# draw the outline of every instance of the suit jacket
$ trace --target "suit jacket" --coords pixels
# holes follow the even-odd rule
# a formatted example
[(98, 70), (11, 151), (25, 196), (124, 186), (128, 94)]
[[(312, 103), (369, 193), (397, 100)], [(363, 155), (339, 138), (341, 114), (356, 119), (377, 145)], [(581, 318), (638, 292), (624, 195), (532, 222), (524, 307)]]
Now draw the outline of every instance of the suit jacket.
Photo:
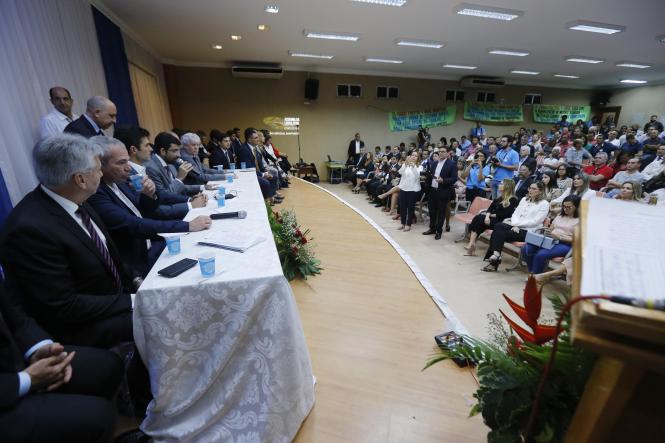
[[(347, 157), (354, 157), (355, 159), (359, 158), (359, 154), (356, 154), (355, 145), (355, 139), (354, 139), (349, 142)], [(360, 140), (360, 149), (364, 148), (364, 142)]]
[(93, 127), (87, 119), (82, 114), (79, 118), (73, 121), (66, 126), (64, 130), (65, 133), (72, 133), (81, 135), (86, 138), (90, 138), (97, 135), (103, 135), (103, 133), (97, 133)]
[(537, 180), (536, 175), (530, 175), (527, 179), (520, 181), (518, 177), (514, 178), (516, 185), (515, 194), (519, 202), (524, 196), (526, 196), (528, 192), (529, 186)]
[[(180, 220), (184, 218), (189, 211), (188, 200), (189, 202), (189, 196), (174, 193), (167, 190), (157, 190), (157, 192), (160, 204), (155, 213), (154, 218), (165, 220)], [(132, 175), (139, 173), (133, 167), (132, 169)]]
[(226, 170), (230, 169), (230, 165), (236, 163), (236, 158), (234, 153), (232, 149), (230, 148), (225, 152), (221, 147), (217, 146), (213, 146), (209, 149), (210, 155), (209, 160), (209, 164), (213, 167), (220, 165)]
[(443, 182), (438, 184), (438, 188), (432, 190), (432, 195), (442, 199), (451, 200), (455, 198), (455, 194), (454, 185), (458, 178), (457, 166), (455, 161), (447, 158), (438, 176), (436, 173), (437, 163), (432, 163), (429, 171), (430, 183), (432, 179), (440, 177), (443, 179)]
[[(118, 287), (115, 279), (102, 254), (90, 237), (65, 210), (38, 186), (21, 200), (7, 218), (0, 240), (0, 259), (6, 271), (8, 284), (20, 294), (24, 307), (46, 330), (63, 343), (76, 344), (108, 343), (113, 337), (104, 337), (107, 331), (98, 325), (102, 323), (107, 327), (115, 320), (128, 314), (131, 321), (131, 299), (129, 295), (133, 287), (130, 275), (124, 268), (118, 252), (102, 221), (86, 202), (82, 205), (107, 239), (107, 248), (121, 278), (122, 287)], [(81, 336), (83, 330), (87, 335)]]
[(18, 394), (19, 382), (17, 373), (25, 368), (24, 354), (34, 345), (43, 340), (50, 339), (47, 333), (40, 328), (34, 320), (26, 316), (20, 306), (16, 305), (2, 283), (0, 287), (0, 411), (10, 408), (16, 404), (19, 398)]
[(237, 166), (239, 168), (242, 162), (246, 163), (246, 167), (256, 167), (258, 163), (258, 168), (256, 169), (256, 173), (258, 177), (262, 177), (266, 171), (260, 159), (255, 160), (255, 155), (260, 155), (260, 153), (256, 153), (252, 147), (252, 146), (247, 143), (243, 143), (241, 147), (236, 158)]
[(235, 157), (237, 158), (238, 156), (243, 143), (238, 139), (231, 138), (231, 148), (230, 148), (233, 152)]
[(191, 163), (193, 166), (193, 170), (189, 172), (189, 173), (185, 179), (185, 183), (199, 185), (207, 183), (209, 181), (219, 181), (227, 179), (225, 174), (220, 174), (217, 170), (205, 167), (197, 156), (195, 157), (188, 153), (185, 149), (181, 149), (181, 158), (185, 161)]
[[(118, 187), (123, 194), (128, 197), (144, 218), (136, 216), (107, 185), (101, 183), (95, 195), (89, 198), (88, 202), (101, 217), (118, 249), (122, 260), (130, 267), (134, 276), (145, 277), (165, 246), (165, 241), (156, 234), (161, 233), (189, 232), (189, 224), (183, 221), (157, 220), (149, 217), (154, 216), (160, 204), (159, 199), (153, 199), (132, 189), (125, 183), (119, 183)], [(147, 242), (148, 238), (152, 244), (150, 250), (147, 249)]]
[[(146, 172), (149, 177), (155, 184), (158, 192), (167, 191), (173, 193), (185, 195), (194, 195), (200, 192), (200, 186), (196, 185), (187, 185), (175, 178), (177, 175), (177, 171), (173, 165), (162, 166), (161, 162), (156, 158), (157, 154), (153, 154), (151, 160), (145, 164)], [(167, 172), (167, 168), (170, 173)]]

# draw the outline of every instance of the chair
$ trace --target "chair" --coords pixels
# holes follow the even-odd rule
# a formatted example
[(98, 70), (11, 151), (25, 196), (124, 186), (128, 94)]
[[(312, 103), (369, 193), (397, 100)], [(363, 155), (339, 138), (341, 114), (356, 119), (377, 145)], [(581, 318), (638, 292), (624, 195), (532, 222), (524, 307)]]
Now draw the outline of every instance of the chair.
[(492, 200), (486, 198), (480, 197), (476, 197), (466, 209), (466, 211), (461, 213), (457, 212), (452, 218), (465, 224), (465, 231), (461, 238), (454, 241), (459, 242), (465, 240), (468, 233), (468, 227), (474, 217), (482, 211), (487, 209), (491, 204)]

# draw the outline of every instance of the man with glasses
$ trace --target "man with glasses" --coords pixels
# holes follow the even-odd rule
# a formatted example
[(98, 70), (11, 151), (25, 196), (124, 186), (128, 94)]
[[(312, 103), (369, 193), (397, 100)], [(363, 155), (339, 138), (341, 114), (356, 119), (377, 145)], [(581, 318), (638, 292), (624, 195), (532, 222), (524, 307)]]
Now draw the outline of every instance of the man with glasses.
[(608, 159), (608, 153), (600, 151), (594, 157), (594, 165), (589, 165), (583, 168), (583, 172), (589, 176), (589, 185), (590, 189), (597, 191), (606, 186), (608, 182), (612, 177), (614, 172), (612, 168), (607, 165)]
[(492, 197), (494, 200), (498, 195), (498, 188), (499, 184), (503, 179), (508, 178), (512, 179), (516, 170), (518, 169), (519, 161), (519, 154), (511, 147), (512, 139), (508, 134), (501, 137), (500, 142), (501, 149), (497, 152), (496, 156), (492, 158), (492, 164), (495, 168), (493, 178), (491, 183)]
[(172, 134), (167, 132), (162, 132), (155, 137), (154, 150), (151, 160), (144, 165), (147, 173), (149, 177), (155, 184), (157, 191), (167, 191), (178, 194), (189, 195), (195, 195), (201, 192), (205, 189), (204, 185), (186, 185), (183, 181), (193, 167), (190, 163), (186, 162), (179, 163), (181, 146), (179, 139)]

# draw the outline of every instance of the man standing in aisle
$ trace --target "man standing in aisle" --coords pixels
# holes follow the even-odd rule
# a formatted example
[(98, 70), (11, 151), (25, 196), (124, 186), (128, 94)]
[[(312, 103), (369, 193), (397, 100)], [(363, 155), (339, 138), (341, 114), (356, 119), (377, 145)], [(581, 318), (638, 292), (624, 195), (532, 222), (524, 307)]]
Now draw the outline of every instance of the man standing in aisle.
[(115, 104), (107, 98), (102, 96), (96, 96), (89, 99), (86, 104), (86, 112), (77, 119), (68, 124), (65, 128), (63, 132), (79, 134), (87, 138), (97, 135), (104, 135), (103, 131), (116, 123), (117, 110)]
[(431, 188), (428, 205), (430, 216), (430, 225), (428, 230), (422, 233), (424, 235), (430, 235), (435, 234), (435, 240), (439, 240), (442, 235), (445, 218), (446, 209), (451, 201), (455, 197), (454, 184), (457, 179), (457, 168), (455, 162), (450, 157), (450, 152), (449, 147), (444, 147), (439, 148), (439, 159), (437, 163), (433, 163), (430, 168), (431, 184)]
[(356, 165), (361, 158), (361, 152), (364, 148), (364, 143), (361, 139), (359, 133), (356, 133), (354, 139), (350, 141), (347, 154), (347, 158), (352, 157), (354, 158)]
[(497, 153), (492, 162), (495, 170), (491, 184), (492, 194), (493, 199), (497, 198), (498, 194), (498, 188), (499, 184), (503, 179), (508, 178), (512, 179), (514, 177), (514, 173), (517, 169), (520, 161), (518, 153), (512, 149), (511, 144), (512, 140), (510, 136), (506, 135), (503, 135), (500, 140), (501, 149)]
[(49, 136), (61, 134), (67, 125), (79, 117), (72, 113), (73, 100), (70, 93), (66, 88), (59, 86), (55, 86), (49, 90), (50, 100), (55, 109), (40, 119), (40, 138), (42, 139)]

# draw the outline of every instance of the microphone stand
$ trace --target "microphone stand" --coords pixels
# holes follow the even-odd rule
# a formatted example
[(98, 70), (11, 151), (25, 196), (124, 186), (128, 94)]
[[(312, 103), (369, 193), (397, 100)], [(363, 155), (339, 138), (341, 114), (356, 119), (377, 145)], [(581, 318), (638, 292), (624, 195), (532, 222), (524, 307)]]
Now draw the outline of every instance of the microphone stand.
[(300, 132), (299, 125), (296, 126), (297, 130), (297, 134), (298, 150), (298, 155), (299, 159), (298, 164), (300, 165), (304, 164), (304, 163), (301, 156), (301, 151), (300, 136)]

